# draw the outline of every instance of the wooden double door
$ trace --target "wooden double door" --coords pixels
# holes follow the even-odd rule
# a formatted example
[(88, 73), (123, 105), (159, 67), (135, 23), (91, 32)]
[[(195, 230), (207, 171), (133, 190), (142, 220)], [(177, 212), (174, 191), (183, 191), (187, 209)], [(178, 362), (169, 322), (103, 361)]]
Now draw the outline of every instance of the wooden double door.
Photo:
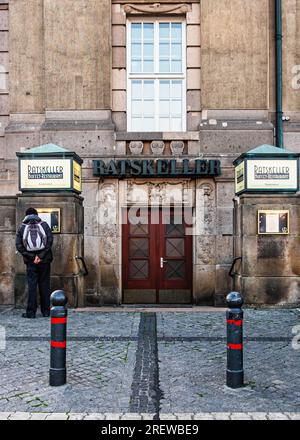
[(123, 302), (135, 304), (186, 304), (191, 303), (192, 293), (192, 237), (190, 225), (191, 212), (178, 209), (146, 209), (140, 208), (139, 213), (135, 212), (132, 219), (130, 210), (124, 211), (122, 249), (123, 285)]

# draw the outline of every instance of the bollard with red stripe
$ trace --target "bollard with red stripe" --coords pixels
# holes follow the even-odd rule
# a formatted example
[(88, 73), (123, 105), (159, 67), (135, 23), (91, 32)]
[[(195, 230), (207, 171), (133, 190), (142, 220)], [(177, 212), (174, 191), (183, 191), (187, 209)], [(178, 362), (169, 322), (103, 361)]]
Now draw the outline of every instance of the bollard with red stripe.
[(243, 357), (243, 312), (241, 308), (243, 304), (243, 298), (239, 292), (231, 292), (226, 298), (228, 309), (226, 313), (227, 323), (227, 360), (226, 383), (229, 388), (238, 388), (243, 386), (244, 382)]
[(66, 384), (66, 338), (67, 316), (67, 310), (66, 306), (67, 302), (67, 298), (63, 290), (57, 290), (52, 293), (50, 298), (52, 307), (50, 312), (51, 320), (51, 344), (49, 382), (50, 386), (60, 386)]

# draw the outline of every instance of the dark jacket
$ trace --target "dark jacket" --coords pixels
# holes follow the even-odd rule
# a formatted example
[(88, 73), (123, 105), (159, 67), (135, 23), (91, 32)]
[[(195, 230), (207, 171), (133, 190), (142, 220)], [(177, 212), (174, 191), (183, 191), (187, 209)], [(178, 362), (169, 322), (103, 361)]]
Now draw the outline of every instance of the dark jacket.
[[(22, 224), (19, 228), (16, 237), (16, 246), (17, 250), (23, 257), (25, 264), (32, 263), (37, 255), (41, 259), (41, 263), (50, 263), (53, 259), (52, 252), (53, 236), (50, 228), (48, 224), (40, 219), (37, 215), (30, 215), (25, 217)], [(43, 250), (36, 252), (32, 252), (28, 251), (24, 246), (23, 241), (23, 236), (24, 230), (26, 225), (31, 223), (40, 223), (44, 230), (46, 234), (47, 238), (47, 242), (45, 247)]]

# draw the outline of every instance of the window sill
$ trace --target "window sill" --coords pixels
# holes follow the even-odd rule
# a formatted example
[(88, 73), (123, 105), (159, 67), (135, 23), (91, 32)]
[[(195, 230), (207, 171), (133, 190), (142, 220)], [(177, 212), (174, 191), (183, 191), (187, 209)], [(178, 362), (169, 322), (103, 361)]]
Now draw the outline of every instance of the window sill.
[(199, 141), (199, 131), (190, 131), (188, 132), (116, 132), (116, 140), (121, 141), (128, 141), (143, 140), (141, 141), (164, 140), (168, 141), (177, 140), (192, 140)]

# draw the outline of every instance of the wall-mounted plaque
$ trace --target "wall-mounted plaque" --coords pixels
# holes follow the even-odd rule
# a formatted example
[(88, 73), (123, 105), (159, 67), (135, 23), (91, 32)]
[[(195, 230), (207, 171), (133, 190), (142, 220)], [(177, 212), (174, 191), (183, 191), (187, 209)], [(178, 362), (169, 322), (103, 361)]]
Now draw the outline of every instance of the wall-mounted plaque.
[(285, 235), (289, 234), (289, 210), (258, 210), (258, 235), (267, 234), (271, 235), (276, 234)]
[(59, 233), (61, 232), (60, 219), (60, 209), (58, 208), (38, 208), (37, 211), (40, 218), (48, 224), (51, 229), (52, 233)]

